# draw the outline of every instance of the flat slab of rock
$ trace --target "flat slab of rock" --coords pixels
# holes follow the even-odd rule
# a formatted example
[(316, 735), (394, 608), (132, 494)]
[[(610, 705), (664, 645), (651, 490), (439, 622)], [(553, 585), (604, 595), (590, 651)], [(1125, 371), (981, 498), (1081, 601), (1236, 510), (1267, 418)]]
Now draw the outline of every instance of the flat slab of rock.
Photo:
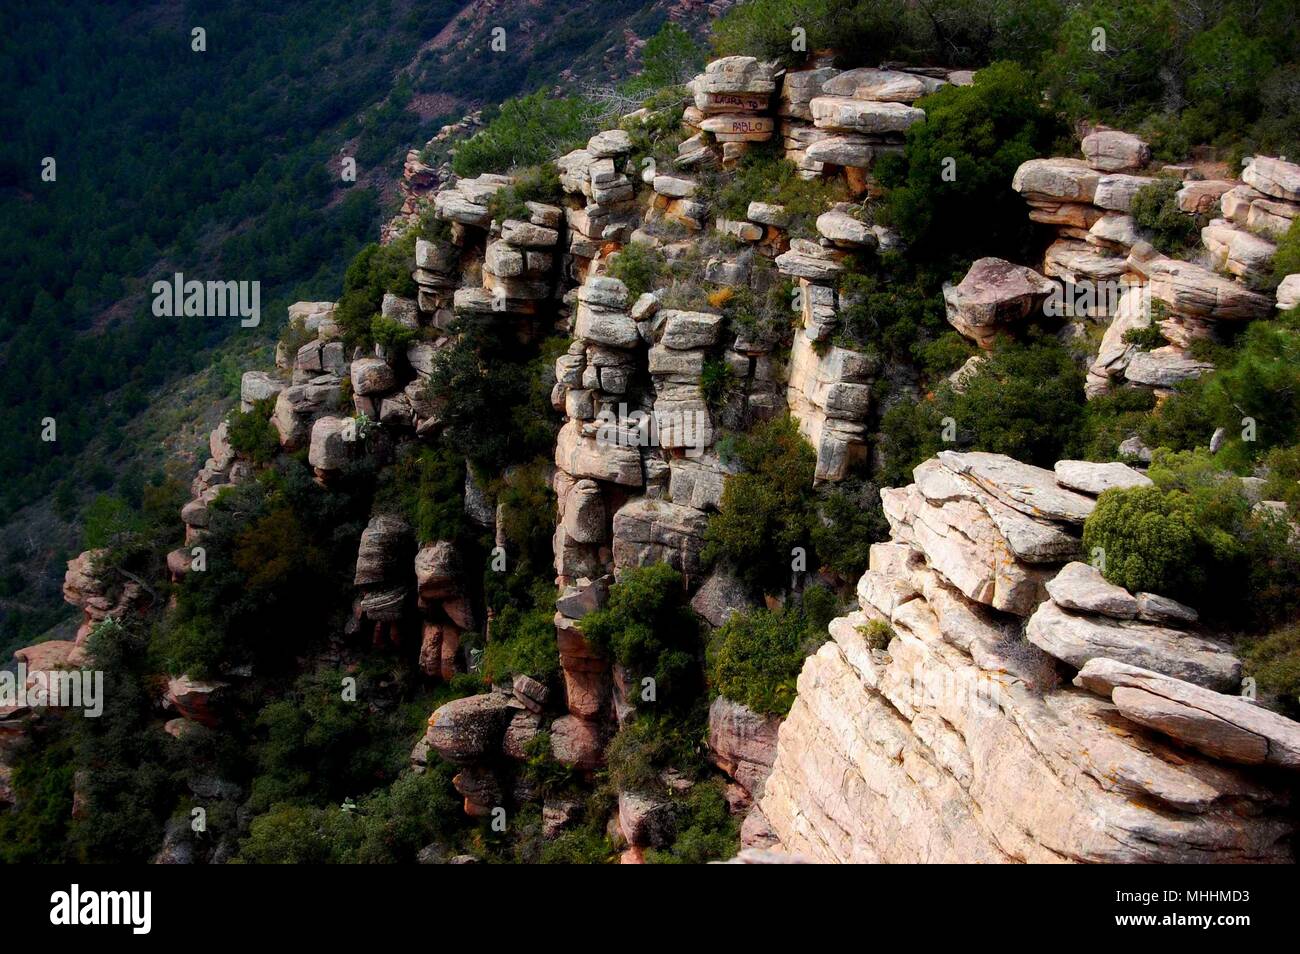
[(1077, 668), (1082, 668), (1091, 660), (1101, 658), (1112, 659), (1158, 672), (1217, 691), (1234, 689), (1240, 684), (1241, 662), (1221, 645), (1181, 631), (1146, 623), (1070, 613), (1051, 600), (1041, 604), (1027, 624), (1026, 635), (1029, 641), (1053, 656)]
[(1096, 659), (1083, 666), (1074, 683), (1111, 699), (1126, 718), (1176, 739), (1210, 756), (1244, 764), (1266, 764), (1300, 771), (1300, 724), (1240, 697), (1217, 692), (1113, 659)]
[(1064, 566), (1054, 579), (1047, 583), (1046, 587), (1054, 602), (1059, 606), (1067, 609), (1103, 615), (1118, 619), (1134, 619), (1138, 613), (1138, 599), (1124, 588), (1108, 582), (1097, 569), (1089, 564), (1075, 561)]
[(1012, 188), (1027, 198), (1037, 198), (1078, 203), (1092, 203), (1101, 174), (1082, 160), (1066, 158), (1033, 159), (1021, 165), (1013, 177)]
[(1031, 516), (1073, 523), (1082, 523), (1097, 505), (1094, 499), (1059, 485), (1053, 472), (1017, 461), (1005, 455), (982, 452), (966, 452), (941, 451), (938, 456), (949, 469), (969, 477), (979, 486), (1009, 506)]
[(847, 97), (833, 96), (820, 96), (809, 102), (815, 125), (820, 128), (873, 135), (902, 134), (915, 123), (924, 121), (925, 114), (923, 110), (896, 102), (871, 102)]
[(828, 96), (840, 96), (869, 101), (910, 103), (935, 91), (946, 84), (941, 80), (925, 76), (893, 70), (869, 68), (859, 68), (846, 71), (822, 83), (822, 92)]
[(1214, 370), (1213, 363), (1199, 361), (1178, 349), (1171, 346), (1165, 346), (1149, 351), (1138, 351), (1132, 355), (1124, 372), (1125, 378), (1131, 382), (1157, 388), (1171, 388), (1184, 381), (1199, 377)]
[(1060, 460), (1054, 466), (1054, 472), (1058, 483), (1065, 487), (1096, 496), (1110, 489), (1152, 486), (1153, 482), (1149, 477), (1121, 462), (1098, 463), (1079, 460)]

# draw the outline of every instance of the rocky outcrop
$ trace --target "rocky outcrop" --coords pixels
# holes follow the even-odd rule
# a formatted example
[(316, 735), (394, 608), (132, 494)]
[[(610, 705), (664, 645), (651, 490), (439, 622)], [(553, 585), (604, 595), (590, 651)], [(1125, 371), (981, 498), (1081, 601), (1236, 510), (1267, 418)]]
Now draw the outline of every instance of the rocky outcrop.
[[(1235, 660), (1214, 642), (1187, 630), (1192, 610), (1151, 594), (1128, 594), (1079, 562), (1058, 570), (1043, 564), (1042, 595), (1015, 608), (1032, 612), (1026, 640), (1018, 617), (993, 604), (1001, 572), (1010, 560), (1025, 562), (1011, 547), (1012, 534), (1024, 541), (1056, 538), (993, 522), (998, 505), (1067, 534), (1083, 517), (1088, 496), (1055, 483), (1051, 473), (989, 455), (965, 460), (955, 454), (922, 464), (911, 487), (881, 492), (893, 525), (893, 540), (872, 546), (869, 567), (858, 586), (859, 609), (831, 623), (831, 640), (805, 662), (793, 708), (779, 730), (776, 758), (757, 810), (782, 849), (821, 861), (892, 862), (1272, 862), (1293, 860), (1287, 790), (1251, 765), (1291, 766), (1297, 725), (1239, 699), (1164, 673), (1180, 673), (1229, 690), (1238, 671)], [(1099, 654), (1086, 659), (1044, 634), (1067, 615), (1072, 625), (1107, 633), (1106, 650), (1136, 646), (1156, 668), (1137, 667)], [(1135, 479), (1113, 468), (1081, 476), (1076, 465), (1061, 468), (1071, 483), (1094, 488)], [(947, 546), (947, 537), (971, 532), (1004, 555), (991, 570), (982, 550)], [(965, 505), (965, 526), (928, 511)], [(886, 644), (870, 636), (879, 625), (888, 625)]]

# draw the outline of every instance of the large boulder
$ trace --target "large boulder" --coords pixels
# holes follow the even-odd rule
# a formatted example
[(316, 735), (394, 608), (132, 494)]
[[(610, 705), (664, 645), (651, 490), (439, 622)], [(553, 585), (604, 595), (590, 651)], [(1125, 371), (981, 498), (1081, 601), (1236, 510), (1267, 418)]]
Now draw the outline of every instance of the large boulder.
[(1058, 286), (1049, 279), (1028, 268), (995, 257), (987, 257), (976, 260), (959, 284), (943, 288), (948, 321), (958, 332), (987, 348), (992, 347), (995, 336), (1040, 308), (1046, 298)]
[(516, 710), (512, 707), (510, 697), (495, 691), (453, 700), (436, 709), (429, 718), (425, 740), (442, 758), (459, 765), (468, 765), (499, 752), (506, 725)]
[(1081, 148), (1089, 166), (1100, 171), (1111, 173), (1136, 171), (1144, 167), (1151, 160), (1151, 148), (1147, 143), (1132, 134), (1110, 129), (1099, 129), (1082, 139)]
[(379, 514), (372, 517), (363, 531), (360, 539), (354, 576), (354, 585), (371, 585), (391, 579), (399, 573), (399, 567), (404, 575), (411, 541), (411, 528), (403, 518), (389, 514)]

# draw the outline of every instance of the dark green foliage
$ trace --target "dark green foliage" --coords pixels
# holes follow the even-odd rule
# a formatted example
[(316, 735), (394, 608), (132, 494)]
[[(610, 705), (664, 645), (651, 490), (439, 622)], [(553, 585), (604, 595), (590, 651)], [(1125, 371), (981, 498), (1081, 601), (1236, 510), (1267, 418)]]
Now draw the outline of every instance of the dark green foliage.
[(419, 543), (459, 539), (465, 531), (464, 498), (466, 467), (464, 459), (445, 448), (408, 445), (402, 449), (394, 465), (383, 472), (375, 497), (375, 509), (393, 512), (404, 517), (411, 525)]
[(681, 86), (691, 80), (705, 66), (705, 49), (688, 31), (672, 20), (667, 20), (655, 35), (650, 38), (641, 49), (641, 71), (624, 84), (630, 94), (654, 95), (667, 88)]
[(630, 242), (611, 258), (608, 269), (608, 275), (621, 281), (628, 287), (630, 300), (634, 302), (640, 295), (659, 287), (659, 282), (667, 274), (667, 264), (658, 249), (652, 246), (637, 242)]
[(1185, 214), (1178, 208), (1176, 196), (1181, 184), (1175, 179), (1166, 179), (1140, 188), (1132, 199), (1131, 213), (1137, 224), (1151, 234), (1153, 244), (1168, 255), (1181, 256), (1198, 240), (1199, 230), (1194, 217)]
[(433, 842), (444, 842), (460, 825), (461, 800), (450, 783), (456, 768), (435, 760), (423, 774), (405, 773), (387, 789), (381, 789), (361, 799), (349, 807), (282, 804), (253, 819), (249, 834), (240, 847), (238, 862), (257, 864), (388, 863), (412, 863), (420, 849)]
[(368, 518), (368, 472), (349, 469), (328, 491), (313, 482), (311, 469), (298, 459), (281, 457), (255, 480), (229, 488), (210, 506), (210, 521), (205, 541), (207, 571), (188, 574), (179, 589), (177, 611), (166, 618), (158, 640), (167, 671), (201, 677), (218, 675), (221, 667), (251, 663), (272, 668), (285, 664), (308, 646), (307, 639), (329, 631), (332, 613), (346, 613), (359, 536)]
[(453, 169), (460, 177), (473, 177), (485, 172), (505, 173), (514, 168), (546, 162), (584, 143), (595, 131), (591, 109), (580, 99), (573, 97), (558, 97), (546, 89), (507, 100), (486, 127), (458, 146), (453, 162)]
[(342, 293), (334, 316), (343, 330), (348, 345), (367, 345), (377, 340), (375, 333), (387, 336), (393, 331), (381, 321), (376, 322), (385, 292), (413, 299), (417, 290), (411, 274), (414, 264), (414, 244), (417, 236), (413, 230), (385, 247), (373, 242), (361, 249), (346, 270)]
[(267, 464), (280, 452), (279, 434), (270, 421), (275, 401), (272, 397), (255, 403), (252, 409), (246, 412), (236, 408), (229, 415), (228, 439), (233, 449), (259, 466)]
[(878, 485), (862, 478), (852, 477), (837, 484), (829, 485), (821, 495), (819, 519), (813, 526), (811, 537), (819, 562), (846, 580), (856, 579), (867, 566), (870, 544), (888, 539), (889, 531), (881, 506)]
[(712, 691), (747, 706), (759, 713), (784, 716), (795, 699), (795, 684), (805, 658), (828, 639), (827, 626), (838, 610), (838, 602), (831, 591), (824, 587), (811, 587), (803, 593), (799, 605), (772, 610), (762, 608), (732, 615), (710, 640), (707, 657), (709, 684)]
[(70, 859), (66, 839), (71, 820), (75, 752), (66, 719), (57, 719), (8, 757), (13, 772), (11, 779), (15, 804), (0, 814), (0, 863), (9, 864), (31, 863), (49, 864)]
[(833, 203), (848, 197), (839, 181), (809, 180), (799, 178), (795, 165), (770, 147), (757, 149), (746, 154), (735, 174), (720, 188), (715, 196), (704, 196), (722, 217), (745, 221), (749, 204), (755, 200), (783, 206), (788, 217), (787, 232), (790, 237), (816, 238), (815, 219)]
[(858, 256), (840, 280), (840, 331), (836, 342), (845, 347), (876, 354), (887, 359), (917, 363), (929, 371), (940, 372), (951, 363), (953, 370), (973, 351), (958, 335), (955, 339), (946, 320), (941, 288), (947, 273), (918, 263), (914, 256), (892, 252), (883, 255)]
[(1208, 621), (1238, 629), (1257, 631), (1293, 616), (1300, 604), (1293, 582), (1300, 567), (1300, 551), (1284, 520), (1254, 512), (1239, 483), (1221, 472), (1206, 452), (1176, 454), (1158, 453), (1149, 473), (1157, 486), (1105, 492), (1084, 527), (1084, 551), (1104, 553), (1104, 577), (1134, 592), (1153, 591), (1197, 606)]
[(510, 464), (529, 460), (540, 454), (550, 454), (559, 423), (549, 400), (554, 378), (554, 360), (566, 345), (563, 338), (552, 338), (541, 346), (521, 346), (494, 316), (468, 316), (457, 322), (455, 343), (438, 351), (430, 383), (431, 393), (443, 402), (442, 415), (446, 423), (442, 440), (487, 473), (498, 473)]
[(559, 204), (564, 195), (557, 169), (553, 163), (545, 162), (519, 171), (513, 184), (497, 192), (489, 201), (488, 207), (493, 219), (499, 223), (509, 219), (528, 221), (530, 216), (526, 203), (530, 201), (555, 205)]
[[(874, 171), (888, 191), (883, 213), (887, 222), (898, 228), (911, 245), (909, 254), (935, 261), (993, 255), (1019, 260), (1029, 249), (1032, 233), (1022, 198), (1010, 187), (1015, 172), (1023, 162), (1048, 153), (1061, 130), (1054, 115), (1044, 107), (1035, 76), (1017, 64), (1004, 62), (980, 70), (972, 87), (947, 86), (923, 100), (927, 120), (909, 128), (905, 155), (883, 157)], [(953, 169), (953, 175), (945, 177), (945, 169)]]
[(1119, 444), (1139, 431), (1156, 405), (1154, 392), (1143, 388), (1120, 388), (1094, 398), (1085, 403), (1079, 445), (1080, 457), (1102, 463), (1116, 459)]
[(1300, 719), (1300, 624), (1293, 623), (1282, 627), (1247, 645), (1242, 657), (1246, 674), (1255, 679), (1258, 692), (1264, 701), (1273, 702), (1282, 713), (1293, 719)]
[(493, 622), (492, 639), (488, 642), (482, 663), (482, 672), (486, 678), (496, 683), (505, 683), (515, 674), (525, 674), (545, 682), (559, 673), (559, 664), (554, 621), (555, 587), (543, 583), (529, 610), (510, 603), (501, 609)]
[(1300, 218), (1292, 223), (1282, 238), (1278, 241), (1277, 248), (1272, 261), (1274, 283), (1279, 283), (1290, 274), (1300, 273)]
[[(376, 715), (363, 703), (343, 699), (343, 675), (357, 678), (356, 701), (374, 696), (376, 681), (385, 674), (378, 668), (373, 671), (353, 674), (335, 670), (321, 670), (298, 677), (290, 694), (263, 707), (255, 721), (259, 741), (254, 754), (259, 770), (252, 787), (251, 807), (261, 813), (278, 804), (337, 800), (372, 789), (377, 783), (394, 778), (407, 763), (410, 750), (400, 732), (390, 734), (374, 724)], [(388, 745), (375, 745), (382, 738)]]
[(701, 648), (697, 621), (686, 604), (684, 580), (680, 574), (665, 563), (625, 570), (619, 582), (611, 586), (607, 606), (583, 618), (580, 625), (585, 638), (596, 648), (606, 653), (629, 671), (635, 686), (646, 676), (654, 677), (658, 704), (678, 708), (688, 704), (698, 686), (697, 657)]
[(708, 356), (704, 361), (700, 381), (700, 388), (703, 398), (710, 407), (716, 409), (722, 407), (739, 387), (731, 368), (724, 360)]
[(1149, 446), (1185, 449), (1207, 445), (1215, 427), (1225, 427), (1228, 436), (1220, 455), (1221, 463), (1241, 472), (1268, 450), (1300, 443), (1300, 333), (1294, 313), (1288, 313), (1275, 320), (1251, 322), (1232, 349), (1217, 357), (1218, 369), (1213, 374), (1182, 384), (1147, 423), (1142, 436)]
[(606, 748), (606, 755), (610, 785), (618, 791), (658, 792), (663, 789), (662, 773), (670, 769), (689, 778), (697, 777), (704, 769), (703, 743), (707, 729), (707, 715), (703, 705), (697, 705), (692, 710), (667, 715), (641, 712), (622, 726)]
[(1062, 12), (1055, 0), (952, 0), (942, 4), (924, 5), (898, 0), (752, 0), (732, 7), (714, 26), (714, 46), (720, 54), (746, 54), (792, 62), (800, 55), (791, 51), (792, 28), (800, 27), (807, 31), (807, 51), (834, 49), (841, 55), (844, 66), (874, 65), (890, 59), (951, 65), (981, 66), (1000, 58), (1018, 58), (1030, 63), (1047, 49)]
[[(1076, 444), (1084, 411), (1082, 374), (1064, 348), (1051, 337), (1039, 336), (1022, 343), (1003, 340), (968, 379), (963, 393), (958, 394), (946, 381), (937, 388), (933, 398), (919, 403), (898, 403), (882, 419), (882, 441), (886, 464), (880, 479), (884, 486), (899, 486), (909, 482), (912, 468), (943, 449), (966, 449), (1002, 453), (1022, 461), (1050, 467)], [(944, 441), (945, 419), (950, 419), (955, 442)]]
[(725, 562), (752, 584), (778, 591), (789, 583), (793, 547), (808, 547), (815, 517), (811, 496), (816, 457), (790, 418), (785, 417), (763, 422), (736, 440), (735, 452), (744, 471), (729, 478), (725, 484), (720, 512), (709, 520), (704, 560)]
[(722, 780), (715, 779), (695, 784), (685, 796), (675, 802), (676, 834), (671, 845), (663, 849), (650, 849), (645, 852), (645, 862), (652, 864), (704, 864), (733, 857), (739, 849), (739, 823), (729, 810)]

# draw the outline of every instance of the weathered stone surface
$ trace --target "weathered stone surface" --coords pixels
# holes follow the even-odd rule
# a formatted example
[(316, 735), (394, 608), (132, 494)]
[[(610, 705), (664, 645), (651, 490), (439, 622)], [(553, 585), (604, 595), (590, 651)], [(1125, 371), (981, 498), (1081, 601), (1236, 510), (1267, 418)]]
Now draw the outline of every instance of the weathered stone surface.
[(378, 514), (370, 519), (360, 538), (354, 578), (354, 585), (366, 585), (375, 584), (409, 572), (406, 567), (411, 548), (411, 528), (401, 517), (388, 514)]
[(1166, 346), (1148, 351), (1137, 351), (1132, 355), (1124, 372), (1126, 379), (1133, 383), (1159, 388), (1172, 388), (1181, 382), (1199, 377), (1214, 370), (1213, 363), (1198, 361), (1174, 346)]
[(696, 92), (713, 93), (771, 93), (775, 88), (775, 65), (768, 63), (763, 63), (751, 56), (729, 56), (710, 62), (703, 73), (696, 77), (693, 84)]
[(1054, 466), (1054, 473), (1057, 482), (1064, 487), (1097, 496), (1109, 489), (1151, 486), (1152, 482), (1146, 475), (1120, 462), (1099, 463), (1079, 460), (1060, 460)]
[(425, 740), (442, 758), (459, 765), (469, 765), (499, 751), (506, 726), (516, 710), (510, 706), (510, 697), (496, 692), (490, 692), (454, 700), (440, 707), (429, 717)]
[(910, 103), (935, 91), (946, 84), (941, 80), (916, 74), (887, 69), (859, 68), (846, 71), (821, 83), (825, 95), (851, 98), (868, 101)]
[(809, 102), (815, 125), (820, 128), (873, 135), (902, 134), (915, 123), (924, 121), (925, 113), (920, 109), (897, 102), (872, 102), (840, 96), (820, 96)]
[(616, 348), (630, 349), (635, 347), (642, 341), (635, 322), (627, 313), (593, 306), (581, 301), (578, 308), (574, 334), (579, 339)]
[(765, 716), (755, 712), (748, 707), (719, 695), (712, 703), (709, 710), (708, 737), (710, 759), (755, 799), (762, 799), (764, 785), (776, 756), (777, 737), (781, 719), (774, 716)]
[(668, 348), (683, 350), (711, 347), (717, 343), (723, 322), (722, 315), (701, 312), (683, 311), (667, 309), (659, 312), (657, 317), (663, 320), (662, 333), (659, 343)]
[(809, 144), (806, 151), (807, 158), (814, 162), (864, 169), (871, 168), (879, 148), (868, 136), (845, 132), (835, 135), (828, 135)]
[(817, 348), (813, 339), (806, 331), (797, 331), (794, 337), (786, 396), (791, 415), (799, 425), (800, 431), (817, 452), (816, 479), (836, 481), (843, 478), (851, 466), (865, 451), (865, 422), (870, 404), (870, 380), (873, 370), (869, 360), (862, 354), (838, 347)]
[(1101, 175), (1082, 160), (1063, 158), (1030, 160), (1019, 167), (1013, 177), (1012, 188), (1027, 198), (1054, 200), (1092, 204)]
[(1071, 613), (1049, 601), (1043, 603), (1029, 620), (1026, 630), (1027, 638), (1049, 654), (1077, 668), (1082, 668), (1090, 659), (1107, 658), (1149, 669), (1208, 688), (1230, 690), (1240, 684), (1241, 662), (1220, 644), (1180, 631), (1142, 622), (1123, 621)]
[(316, 420), (312, 426), (308, 458), (309, 464), (318, 470), (328, 471), (341, 469), (347, 462), (350, 456), (350, 448), (355, 444), (348, 440), (354, 426), (350, 418), (327, 416)]
[(1185, 182), (1176, 197), (1180, 211), (1190, 214), (1209, 214), (1220, 208), (1222, 195), (1235, 187), (1239, 184), (1231, 180), (1194, 180)]
[(1300, 274), (1293, 274), (1285, 277), (1276, 290), (1276, 305), (1279, 310), (1288, 310), (1300, 305)]
[(1152, 177), (1143, 177), (1124, 174), (1111, 174), (1100, 177), (1093, 198), (1093, 203), (1101, 208), (1124, 213), (1130, 213), (1133, 199), (1140, 189), (1158, 183), (1159, 179)]
[(675, 198), (687, 198), (695, 195), (698, 185), (695, 180), (667, 175), (655, 175), (652, 185), (654, 191), (659, 194)]
[(1100, 129), (1082, 139), (1081, 148), (1089, 165), (1093, 168), (1105, 172), (1128, 172), (1143, 168), (1151, 160), (1151, 150), (1149, 145), (1132, 134), (1110, 129)]
[(1242, 180), (1250, 186), (1266, 195), (1291, 202), (1300, 202), (1300, 165), (1276, 158), (1257, 156), (1242, 171)]
[(396, 379), (391, 367), (380, 358), (361, 358), (352, 362), (350, 374), (354, 394), (366, 396), (386, 393), (396, 387)]
[(809, 104), (812, 99), (822, 94), (824, 83), (828, 80), (837, 75), (838, 71), (832, 67), (821, 67), (816, 69), (787, 72), (781, 85), (778, 113), (782, 116), (811, 121), (812, 115)]
[(564, 498), (562, 524), (568, 537), (578, 543), (604, 543), (607, 538), (607, 513), (600, 487), (594, 480), (584, 479), (578, 481)]
[(945, 466), (956, 473), (967, 475), (979, 486), (1007, 505), (1031, 516), (1072, 523), (1082, 523), (1095, 507), (1094, 499), (1060, 486), (1051, 471), (1021, 463), (1005, 455), (976, 452), (963, 453), (943, 450), (938, 456)]
[(1031, 269), (997, 258), (987, 257), (976, 260), (959, 284), (945, 287), (943, 293), (949, 322), (960, 333), (985, 347), (990, 347), (997, 333), (1011, 324), (1022, 320), (1041, 306), (1042, 302), (1056, 287), (1054, 283)]
[(715, 627), (721, 627), (733, 614), (756, 607), (757, 602), (749, 586), (724, 567), (720, 567), (712, 573), (691, 600), (691, 608)]
[(246, 412), (251, 411), (254, 403), (275, 398), (286, 386), (283, 382), (262, 371), (249, 371), (242, 374), (240, 391), (241, 403), (241, 409)]
[(815, 243), (801, 239), (796, 239), (791, 242), (791, 249), (775, 259), (778, 268), (783, 274), (815, 281), (828, 281), (836, 279), (843, 269), (842, 263)]
[(630, 846), (663, 847), (670, 842), (675, 831), (675, 817), (672, 803), (663, 797), (637, 792), (621, 791), (618, 796), (618, 827)]
[(639, 448), (607, 441), (599, 441), (593, 436), (583, 435), (581, 422), (569, 421), (562, 428), (556, 442), (555, 461), (557, 467), (576, 477), (586, 477), (639, 488), (644, 483)]
[(1267, 317), (1272, 309), (1272, 301), (1267, 297), (1251, 291), (1243, 285), (1200, 266), (1160, 255), (1146, 243), (1139, 243), (1133, 247), (1128, 258), (1129, 267), (1149, 278), (1149, 290), (1152, 298), (1164, 302), (1170, 311), (1176, 314), (1215, 320), (1248, 320)]
[(846, 204), (839, 204), (816, 219), (816, 230), (825, 238), (838, 245), (849, 247), (863, 247), (874, 248), (878, 243), (870, 225), (861, 221), (851, 213), (852, 207)]
[[(1073, 691), (1034, 692), (1003, 673), (979, 669), (968, 654), (945, 640), (936, 624), (911, 626), (899, 616), (888, 656), (874, 655), (853, 627), (836, 628), (834, 638), (804, 663), (793, 708), (779, 731), (777, 756), (759, 807), (784, 849), (819, 861), (880, 863), (1277, 861), (1291, 858), (1284, 794), (1204, 758), (1171, 748), (1121, 719), (1110, 704)], [(906, 603), (917, 621), (926, 619), (926, 600)]]
[(1264, 281), (1272, 276), (1272, 260), (1277, 248), (1275, 244), (1233, 224), (1224, 219), (1214, 219), (1201, 232), (1202, 241), (1209, 253), (1213, 267), (1243, 279)]
[(659, 563), (666, 563), (689, 579), (697, 577), (700, 571), (700, 556), (704, 543), (703, 537), (707, 522), (706, 514), (688, 507), (646, 497), (632, 499), (615, 513), (613, 521), (613, 557), (616, 571)]
[(1138, 600), (1124, 588), (1108, 582), (1094, 566), (1080, 562), (1072, 562), (1063, 567), (1057, 575), (1047, 583), (1047, 591), (1058, 606), (1070, 610), (1099, 614), (1118, 619), (1134, 619), (1138, 612)]
[(599, 723), (571, 715), (555, 720), (551, 726), (552, 753), (558, 762), (584, 770), (592, 770), (604, 763), (604, 741)]
[(1110, 696), (1123, 717), (1169, 736), (1213, 757), (1249, 765), (1265, 764), (1300, 771), (1300, 724), (1237, 696), (1223, 694), (1143, 668), (1108, 659), (1096, 659), (1089, 662), (1076, 677), (1075, 684), (1104, 696)]
[(423, 601), (440, 600), (457, 595), (460, 591), (461, 560), (455, 545), (452, 541), (438, 541), (421, 547), (414, 557), (414, 571), (418, 590)]

